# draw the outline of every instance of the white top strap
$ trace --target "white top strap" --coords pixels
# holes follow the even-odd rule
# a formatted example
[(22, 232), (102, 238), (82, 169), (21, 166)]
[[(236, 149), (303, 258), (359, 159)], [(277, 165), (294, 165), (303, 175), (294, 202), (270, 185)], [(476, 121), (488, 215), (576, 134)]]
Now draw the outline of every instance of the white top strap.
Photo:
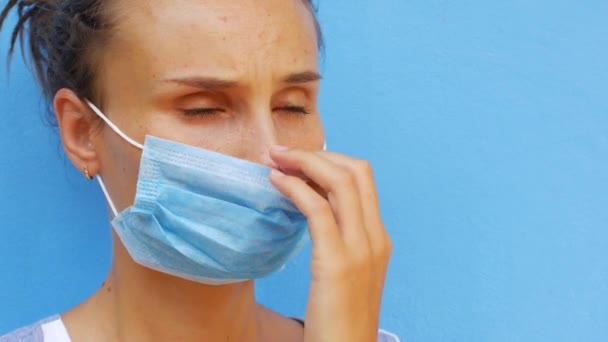
[(71, 342), (71, 340), (66, 329), (66, 328), (61, 319), (43, 324), (41, 327), (44, 337), (44, 342)]

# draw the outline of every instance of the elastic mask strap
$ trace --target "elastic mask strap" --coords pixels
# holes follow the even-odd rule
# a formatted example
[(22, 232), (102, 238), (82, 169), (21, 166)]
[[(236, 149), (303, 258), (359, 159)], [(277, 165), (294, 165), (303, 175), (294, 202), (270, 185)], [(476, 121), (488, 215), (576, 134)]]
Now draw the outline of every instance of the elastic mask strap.
[(323, 151), (327, 151), (327, 143), (325, 140), (323, 147)]
[[(143, 150), (144, 146), (134, 140), (128, 136), (123, 132), (100, 111), (92, 102), (87, 99), (84, 100), (90, 108), (98, 116), (117, 134), (126, 141), (135, 147)], [(106, 188), (101, 176), (97, 174), (96, 178), (112, 211), (115, 218), (118, 214), (118, 212)]]
[(130, 144), (142, 150), (143, 150), (144, 146), (131, 138), (124, 133), (111, 121), (91, 102), (87, 99), (85, 99), (86, 102), (91, 109), (117, 134)]
[(101, 176), (97, 174), (96, 178), (101, 188), (113, 214), (115, 218), (118, 214), (117, 210), (112, 200), (111, 199), (107, 190)]

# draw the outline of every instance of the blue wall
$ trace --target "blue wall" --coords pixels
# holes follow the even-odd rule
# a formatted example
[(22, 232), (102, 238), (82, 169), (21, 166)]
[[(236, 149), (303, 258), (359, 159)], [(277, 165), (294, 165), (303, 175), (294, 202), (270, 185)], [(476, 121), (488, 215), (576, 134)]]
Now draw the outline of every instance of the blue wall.
[[(384, 217), (394, 240), (395, 250), (386, 288), (381, 324), (410, 341), (608, 341), (608, 39), (608, 2), (604, 0), (406, 1), (322, 0), (321, 17), (328, 44), (322, 104), (331, 149), (370, 159), (375, 164)], [(75, 305), (99, 286), (109, 265), (109, 232), (103, 198), (95, 183), (85, 181), (63, 156), (56, 134), (42, 124), (40, 93), (17, 57), (10, 77), (0, 68), (0, 232), (0, 333)], [(302, 315), (306, 297), (308, 253), (303, 253), (285, 272), (262, 281), (258, 292), (262, 301), (288, 314)], [(6, 53), (8, 34), (1, 34), (0, 55)]]

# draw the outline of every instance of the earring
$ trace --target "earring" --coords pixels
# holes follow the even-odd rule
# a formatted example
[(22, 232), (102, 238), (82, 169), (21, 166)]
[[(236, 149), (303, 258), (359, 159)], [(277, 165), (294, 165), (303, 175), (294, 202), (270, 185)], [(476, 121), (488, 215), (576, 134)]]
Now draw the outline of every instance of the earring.
[(87, 179), (88, 180), (92, 180), (93, 177), (90, 175), (89, 171), (88, 166), (85, 166), (83, 169), (84, 174)]

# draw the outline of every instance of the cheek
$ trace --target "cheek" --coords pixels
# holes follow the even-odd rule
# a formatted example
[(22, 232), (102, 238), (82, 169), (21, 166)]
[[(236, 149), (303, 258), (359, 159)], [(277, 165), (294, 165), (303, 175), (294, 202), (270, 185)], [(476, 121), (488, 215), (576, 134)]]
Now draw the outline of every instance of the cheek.
[(324, 141), (324, 130), (319, 115), (315, 114), (311, 114), (303, 119), (283, 120), (276, 120), (276, 124), (277, 138), (280, 144), (295, 148), (307, 150), (318, 150), (322, 148)]
[(250, 130), (242, 119), (231, 117), (211, 116), (213, 117), (198, 117), (186, 118), (170, 114), (160, 113), (151, 117), (146, 126), (146, 134), (152, 135), (161, 138), (205, 149), (232, 155), (232, 151), (243, 145)]
[(141, 152), (137, 149), (124, 141), (112, 131), (109, 127), (105, 127), (102, 134), (97, 137), (95, 143), (96, 151), (100, 165), (100, 172), (104, 182), (109, 192), (110, 198), (120, 211), (132, 204), (134, 199), (138, 175)]

